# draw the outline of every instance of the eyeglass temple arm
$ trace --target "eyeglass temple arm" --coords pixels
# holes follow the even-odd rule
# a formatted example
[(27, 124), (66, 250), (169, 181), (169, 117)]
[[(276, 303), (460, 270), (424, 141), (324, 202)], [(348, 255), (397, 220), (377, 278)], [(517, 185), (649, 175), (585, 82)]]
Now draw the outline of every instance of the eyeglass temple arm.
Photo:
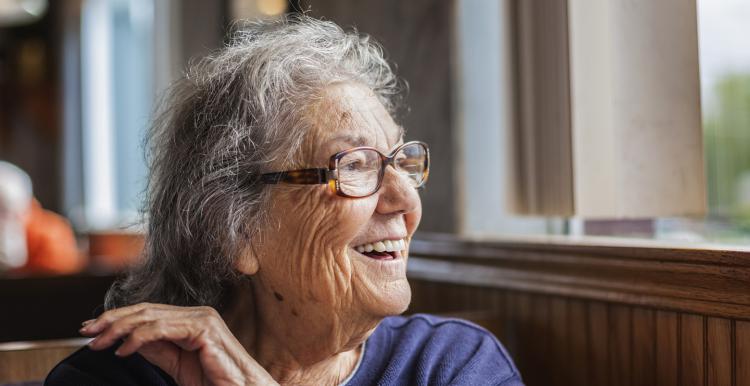
[(266, 173), (261, 175), (261, 181), (266, 184), (290, 183), (291, 184), (322, 184), (328, 182), (330, 173), (328, 169), (322, 168), (316, 168), (312, 169), (304, 169), (281, 172)]

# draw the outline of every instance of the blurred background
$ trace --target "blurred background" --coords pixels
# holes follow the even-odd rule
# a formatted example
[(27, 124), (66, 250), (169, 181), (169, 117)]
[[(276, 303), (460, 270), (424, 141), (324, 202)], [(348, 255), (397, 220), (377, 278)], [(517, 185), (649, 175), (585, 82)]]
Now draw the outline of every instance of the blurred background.
[[(573, 210), (530, 210), (528, 205), (509, 205), (511, 191), (525, 185), (517, 160), (545, 154), (545, 143), (519, 156), (523, 140), (511, 136), (523, 125), (524, 77), (540, 78), (550, 85), (566, 81), (565, 65), (535, 66), (524, 59), (524, 24), (538, 29), (531, 45), (555, 31), (554, 6), (523, 9), (512, 1), (479, 0), (384, 2), (249, 0), (200, 1), (194, 0), (1, 0), (0, 5), (0, 160), (18, 167), (29, 176), (35, 199), (48, 216), (36, 222), (38, 228), (69, 224), (75, 236), (77, 255), (58, 253), (63, 262), (30, 262), (26, 270), (7, 262), (5, 274), (48, 274), (117, 269), (138, 254), (143, 227), (140, 213), (146, 174), (142, 146), (143, 135), (160, 94), (190, 61), (221, 47), (237, 20), (275, 17), (304, 10), (371, 34), (384, 45), (399, 74), (410, 83), (409, 112), (399, 118), (408, 130), (408, 137), (429, 142), (434, 158), (430, 184), (423, 195), (425, 211), (421, 231), (455, 234), (467, 237), (494, 238), (551, 235), (624, 237), (686, 243), (714, 243), (746, 245), (750, 242), (750, 53), (744, 37), (750, 35), (750, 3), (740, 0), (699, 0), (696, 5), (700, 72), (700, 112), (701, 148), (692, 150), (706, 169), (702, 184), (708, 209), (666, 213), (605, 213), (589, 218)], [(554, 193), (553, 207), (566, 197), (552, 180), (569, 173), (564, 164), (546, 164), (543, 159), (536, 166), (537, 189)], [(564, 132), (566, 126), (554, 121), (536, 131), (562, 143), (574, 141), (554, 133)], [(522, 12), (549, 16), (523, 22)], [(49, 238), (65, 246), (65, 230)], [(545, 101), (538, 98), (538, 115), (544, 115)], [(587, 154), (585, 149), (566, 149), (571, 153)], [(4, 177), (0, 184), (10, 186), (10, 177)], [(690, 172), (702, 177), (704, 172), (698, 168)], [(553, 51), (546, 59), (560, 60)]]
[(682, 380), (724, 379), (719, 384), (750, 384), (750, 372), (740, 365), (750, 359), (750, 289), (747, 282), (750, 245), (750, 22), (750, 2), (743, 0), (376, 0), (0, 0), (0, 381), (40, 379), (54, 363), (84, 343), (46, 344), (41, 351), (17, 342), (69, 338), (100, 303), (114, 277), (139, 259), (145, 228), (141, 209), (147, 173), (142, 144), (153, 111), (168, 85), (194, 60), (221, 48), (241, 20), (278, 17), (299, 11), (354, 27), (381, 42), (400, 76), (409, 81), (408, 110), (396, 118), (407, 128), (407, 138), (427, 141), (432, 153), (430, 180), (422, 195), (424, 214), (408, 266), (414, 295), (410, 312), (457, 313), (494, 331), (509, 348), (529, 385), (686, 384)]

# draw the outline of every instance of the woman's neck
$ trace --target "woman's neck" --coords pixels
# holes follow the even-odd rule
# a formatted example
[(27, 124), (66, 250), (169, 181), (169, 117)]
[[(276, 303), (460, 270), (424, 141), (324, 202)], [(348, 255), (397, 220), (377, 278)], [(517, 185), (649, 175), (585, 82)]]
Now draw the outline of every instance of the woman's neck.
[(347, 378), (355, 369), (361, 355), (363, 355), (362, 344), (354, 349), (339, 353), (311, 365), (305, 365), (301, 364), (287, 353), (278, 350), (274, 347), (266, 353), (260, 355), (259, 363), (269, 372), (276, 381), (283, 385), (308, 385), (312, 384), (337, 385)]
[[(249, 354), (281, 384), (285, 385), (308, 384), (328, 384), (337, 385), (348, 377), (355, 369), (361, 355), (363, 355), (362, 344), (374, 326), (358, 336), (337, 337), (333, 338), (329, 335), (329, 331), (321, 332), (311, 331), (308, 323), (297, 325), (291, 325), (287, 322), (259, 317), (273, 313), (268, 311), (262, 312), (263, 299), (257, 299), (251, 286), (247, 283), (234, 291), (232, 304), (223, 315), (227, 325)], [(290, 337), (299, 337), (291, 341), (304, 344), (289, 345)]]

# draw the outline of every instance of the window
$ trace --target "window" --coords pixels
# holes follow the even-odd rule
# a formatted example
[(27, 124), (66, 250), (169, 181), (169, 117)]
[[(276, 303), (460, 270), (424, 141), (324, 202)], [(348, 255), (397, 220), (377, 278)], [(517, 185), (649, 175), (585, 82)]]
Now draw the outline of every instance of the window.
[[(690, 21), (697, 15), (698, 52), (700, 67), (700, 107), (703, 115), (693, 121), (702, 124), (703, 160), (705, 167), (705, 192), (708, 203), (706, 216), (665, 217), (645, 215), (595, 218), (570, 216), (563, 218), (516, 216), (508, 210), (508, 191), (513, 189), (513, 162), (518, 159), (504, 151), (518, 146), (509, 132), (519, 125), (519, 114), (525, 114), (519, 105), (527, 102), (518, 96), (520, 77), (514, 63), (518, 66), (519, 22), (517, 1), (485, 2), (474, 0), (460, 0), (457, 9), (457, 82), (459, 93), (456, 105), (459, 136), (458, 153), (462, 161), (459, 167), (459, 213), (464, 214), (459, 232), (469, 235), (537, 235), (564, 234), (576, 236), (607, 236), (656, 239), (672, 242), (720, 242), (724, 244), (750, 244), (750, 46), (743, 37), (750, 35), (750, 4), (740, 0), (699, 0), (697, 4), (683, 4), (680, 16), (683, 21)], [(613, 12), (616, 2), (604, 7), (597, 22), (615, 24), (622, 13)], [(548, 67), (544, 67), (535, 77), (559, 83), (571, 74), (563, 71), (551, 78)], [(642, 11), (653, 17), (663, 11), (658, 4), (644, 2)], [(591, 61), (597, 58), (581, 57), (574, 46), (568, 50), (570, 63), (580, 60)], [(649, 95), (670, 95), (663, 88), (675, 86), (655, 84)], [(570, 18), (575, 11), (569, 1), (567, 12), (563, 6), (557, 17)], [(695, 45), (695, 35), (685, 37), (686, 48), (680, 55), (691, 52), (690, 44)], [(674, 192), (660, 196), (659, 200), (679, 200), (681, 195)], [(547, 22), (535, 32), (537, 37), (549, 32), (551, 23)], [(620, 159), (619, 165), (643, 163), (643, 159)], [(622, 66), (632, 64), (632, 59), (614, 62)], [(568, 36), (580, 25), (568, 26)], [(700, 161), (701, 151), (699, 145), (694, 152)], [(573, 89), (568, 96), (576, 103)], [(546, 178), (542, 177), (540, 186), (544, 189)], [(696, 176), (702, 173), (694, 166), (693, 171)], [(638, 166), (646, 169), (656, 165), (652, 164)], [(677, 39), (682, 35), (674, 34), (668, 39)], [(545, 18), (554, 17), (553, 13), (546, 12)], [(542, 53), (549, 56), (550, 49)], [(619, 67), (613, 66), (615, 75)]]
[[(76, 192), (76, 186), (83, 187), (77, 198), (72, 193), (66, 198), (68, 210), (79, 229), (95, 229), (115, 227), (135, 223), (145, 182), (146, 170), (141, 143), (149, 121), (155, 94), (154, 79), (155, 60), (154, 55), (154, 4), (152, 0), (89, 0), (82, 3), (80, 22), (80, 58), (66, 58), (68, 67), (80, 62), (80, 106), (73, 102), (66, 102), (66, 115), (75, 117), (76, 109), (80, 107), (80, 124), (74, 119), (66, 119), (66, 137), (72, 137), (68, 142), (80, 141), (80, 171), (73, 165), (66, 165), (66, 192)], [(67, 72), (66, 98), (75, 99), (76, 86), (71, 78), (72, 71)], [(66, 145), (66, 151), (75, 152), (78, 147)], [(75, 159), (75, 154), (69, 155), (65, 160)]]

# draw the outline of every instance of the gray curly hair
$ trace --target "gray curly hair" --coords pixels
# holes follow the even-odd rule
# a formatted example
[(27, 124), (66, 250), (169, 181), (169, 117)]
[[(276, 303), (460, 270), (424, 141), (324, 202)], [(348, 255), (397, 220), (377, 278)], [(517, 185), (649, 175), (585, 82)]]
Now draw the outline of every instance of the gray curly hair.
[(150, 170), (145, 207), (148, 218), (148, 232), (142, 264), (114, 283), (107, 294), (104, 306), (108, 309), (145, 301), (185, 306), (208, 305), (221, 309), (227, 295), (242, 278), (233, 267), (234, 259), (241, 254), (268, 221), (265, 209), (269, 202), (269, 189), (256, 177), (270, 167), (298, 167), (303, 140), (312, 125), (303, 108), (319, 99), (324, 88), (333, 83), (352, 81), (368, 86), (393, 115), (399, 107), (405, 84), (394, 75), (379, 45), (355, 30), (345, 31), (333, 22), (297, 15), (274, 21), (260, 21), (243, 25), (223, 49), (191, 66), (183, 77), (171, 86), (150, 129), (146, 144), (146, 154)]

